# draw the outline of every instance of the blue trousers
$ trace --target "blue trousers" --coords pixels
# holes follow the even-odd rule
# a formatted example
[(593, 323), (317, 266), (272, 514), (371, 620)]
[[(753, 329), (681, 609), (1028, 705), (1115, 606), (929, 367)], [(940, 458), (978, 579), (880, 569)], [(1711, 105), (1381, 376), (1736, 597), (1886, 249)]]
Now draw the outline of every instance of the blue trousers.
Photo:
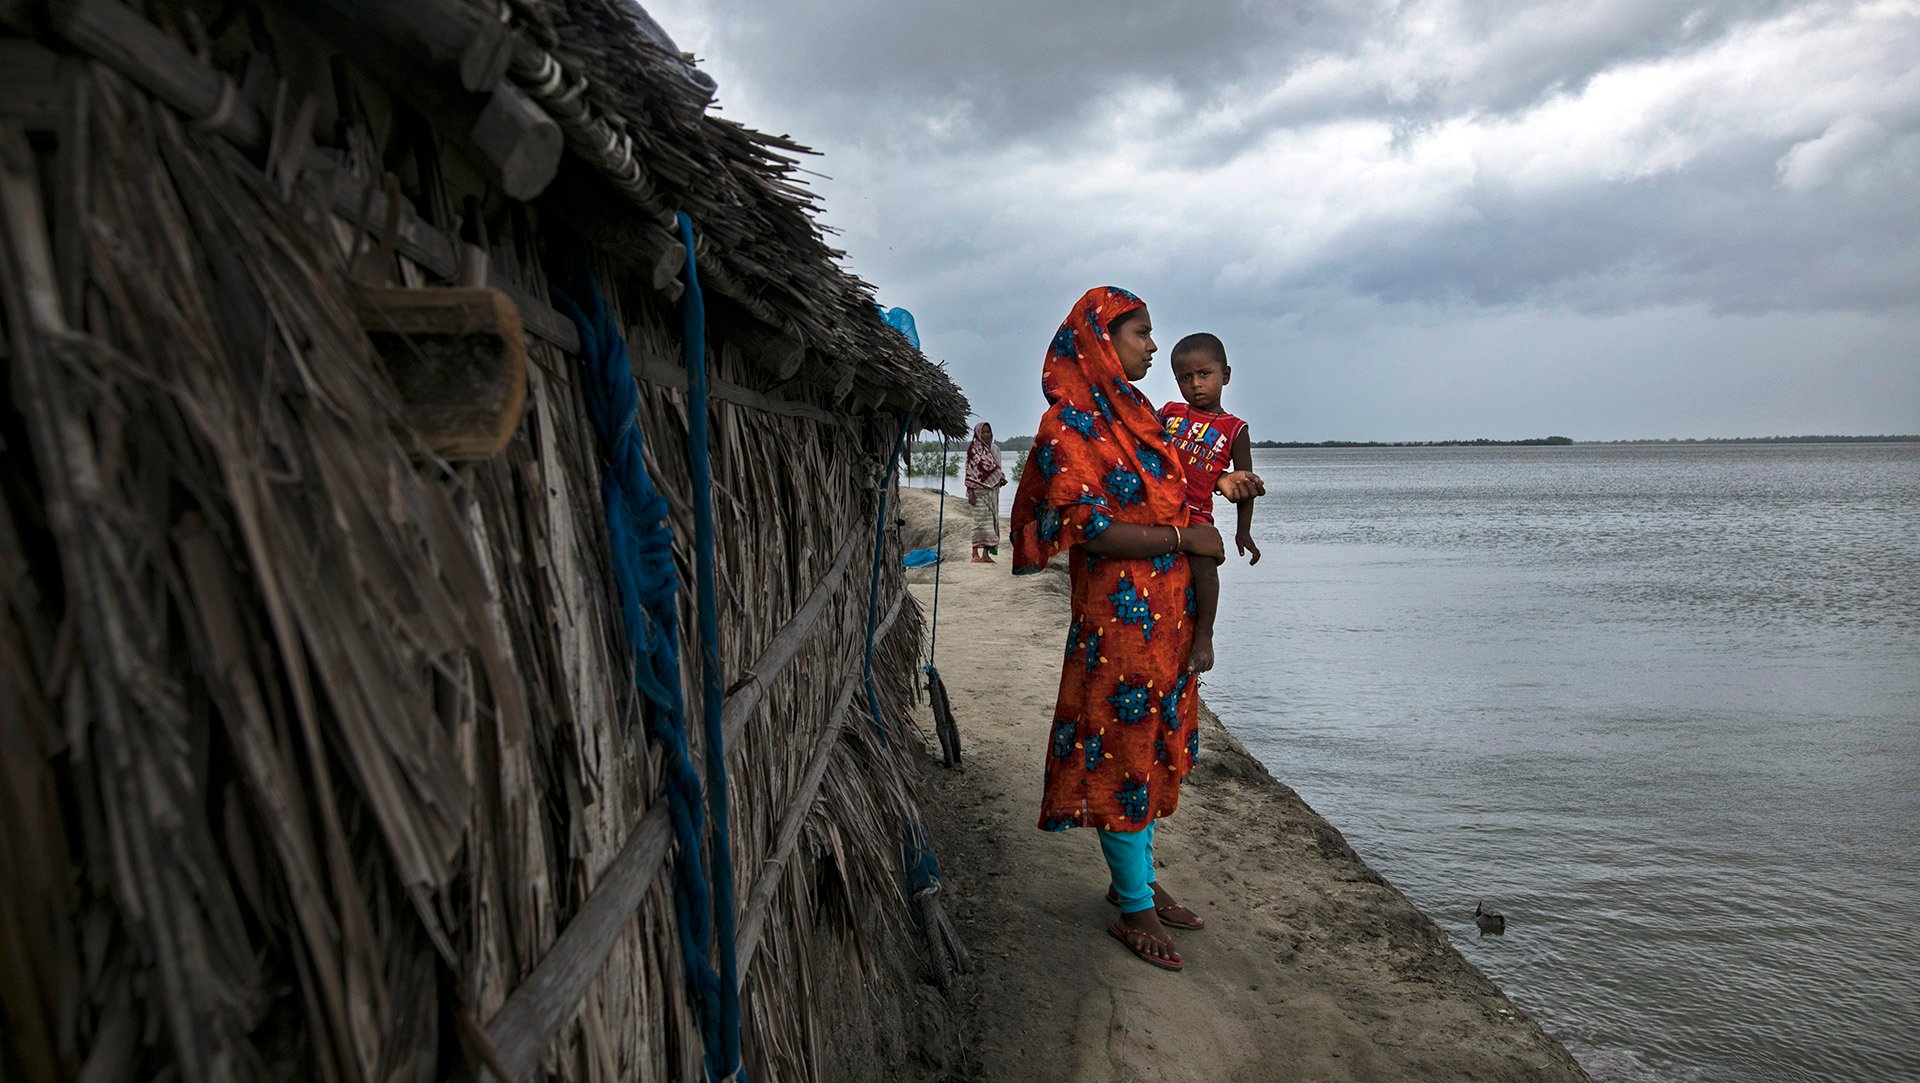
[(1144, 829), (1132, 832), (1098, 830), (1102, 851), (1110, 870), (1112, 884), (1122, 913), (1133, 913), (1153, 908), (1155, 874), (1153, 856), (1154, 821), (1150, 821)]

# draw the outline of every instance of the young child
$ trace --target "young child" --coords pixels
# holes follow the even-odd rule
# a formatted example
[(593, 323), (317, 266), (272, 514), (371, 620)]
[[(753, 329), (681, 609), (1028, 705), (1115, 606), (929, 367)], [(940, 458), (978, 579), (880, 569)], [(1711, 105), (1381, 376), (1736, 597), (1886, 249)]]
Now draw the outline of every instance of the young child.
[[(1222, 473), (1251, 469), (1251, 442), (1244, 420), (1221, 411), (1221, 393), (1231, 376), (1224, 346), (1218, 336), (1202, 332), (1183, 337), (1171, 351), (1171, 367), (1184, 401), (1165, 404), (1160, 413), (1169, 438), (1185, 472), (1189, 512), (1193, 522), (1214, 524), (1213, 495)], [(1208, 559), (1192, 562), (1197, 616), (1189, 667), (1194, 672), (1208, 672), (1214, 664), (1213, 631), (1219, 592), (1218, 566)], [(1261, 557), (1251, 533), (1253, 498), (1237, 501), (1236, 549), (1254, 565)]]

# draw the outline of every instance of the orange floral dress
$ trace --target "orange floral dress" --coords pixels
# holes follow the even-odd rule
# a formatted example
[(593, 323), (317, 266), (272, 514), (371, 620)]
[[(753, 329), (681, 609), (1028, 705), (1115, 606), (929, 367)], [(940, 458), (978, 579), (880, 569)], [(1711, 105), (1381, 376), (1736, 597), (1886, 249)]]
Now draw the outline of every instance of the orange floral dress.
[(1083, 826), (1120, 831), (1137, 831), (1177, 808), (1180, 786), (1197, 757), (1197, 687), (1185, 667), (1193, 635), (1194, 600), (1190, 568), (1184, 555), (1129, 559), (1095, 556), (1080, 547), (1114, 522), (1182, 526), (1188, 523), (1184, 475), (1168, 445), (1162, 423), (1144, 395), (1126, 379), (1108, 330), (1114, 319), (1145, 304), (1137, 296), (1113, 286), (1085, 293), (1059, 329), (1044, 361), (1042, 383), (1048, 403), (1017, 490), (1011, 517), (1015, 575), (1041, 571), (1055, 555), (1066, 552), (1072, 587), (1072, 616), (1045, 762), (1045, 787), (1039, 826), (1047, 831)]

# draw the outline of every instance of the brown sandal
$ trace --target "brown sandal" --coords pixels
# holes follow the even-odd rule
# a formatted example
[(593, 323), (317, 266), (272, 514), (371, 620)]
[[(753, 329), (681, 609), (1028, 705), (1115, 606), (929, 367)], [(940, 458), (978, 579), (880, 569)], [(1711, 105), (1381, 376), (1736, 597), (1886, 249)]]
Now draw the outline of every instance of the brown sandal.
[[(1107, 926), (1108, 934), (1119, 941), (1140, 959), (1160, 969), (1176, 972), (1183, 970), (1184, 961), (1175, 950), (1173, 958), (1169, 959), (1153, 955), (1146, 950), (1145, 945), (1155, 942), (1156, 938), (1150, 932), (1130, 927), (1117, 920)], [(1169, 950), (1174, 949), (1170, 938), (1166, 938), (1166, 945)]]
[[(1155, 907), (1155, 913), (1165, 927), (1192, 931), (1202, 930), (1206, 927), (1206, 920), (1184, 904), (1175, 903), (1162, 907)], [(1119, 905), (1117, 897), (1111, 888), (1105, 897), (1110, 905)], [(1174, 916), (1184, 914), (1185, 918)]]

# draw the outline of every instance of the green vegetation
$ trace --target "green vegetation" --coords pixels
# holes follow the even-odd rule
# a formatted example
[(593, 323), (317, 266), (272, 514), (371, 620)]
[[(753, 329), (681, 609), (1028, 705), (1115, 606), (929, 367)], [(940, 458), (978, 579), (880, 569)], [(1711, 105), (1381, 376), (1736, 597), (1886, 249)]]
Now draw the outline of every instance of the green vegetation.
[[(914, 441), (909, 450), (907, 457), (907, 472), (910, 477), (934, 478), (941, 475), (942, 447), (940, 441)], [(963, 440), (948, 441), (945, 453), (946, 465), (945, 476), (958, 476), (964, 466), (967, 442)]]
[[(1350, 441), (1346, 440), (1302, 441), (1257, 440), (1252, 447), (1273, 449), (1462, 447), (1569, 446), (1577, 442), (1566, 436), (1547, 436), (1520, 440), (1460, 439), (1417, 441)], [(1797, 435), (1750, 437), (1635, 439), (1578, 441), (1585, 444), (1774, 444), (1920, 442), (1920, 434), (1898, 435)], [(1023, 451), (1030, 449), (1033, 439), (1030, 435), (999, 440), (1004, 451)]]
[(1679, 438), (1591, 441), (1587, 443), (1628, 444), (1772, 444), (1833, 443), (1920, 442), (1920, 434), (1898, 435), (1802, 435), (1714, 438)]
[(1311, 442), (1262, 440), (1252, 442), (1254, 448), (1390, 448), (1512, 446), (1568, 446), (1574, 443), (1573, 439), (1563, 436), (1544, 437), (1513, 440), (1496, 440), (1484, 438), (1423, 441), (1345, 441), (1335, 440)]

